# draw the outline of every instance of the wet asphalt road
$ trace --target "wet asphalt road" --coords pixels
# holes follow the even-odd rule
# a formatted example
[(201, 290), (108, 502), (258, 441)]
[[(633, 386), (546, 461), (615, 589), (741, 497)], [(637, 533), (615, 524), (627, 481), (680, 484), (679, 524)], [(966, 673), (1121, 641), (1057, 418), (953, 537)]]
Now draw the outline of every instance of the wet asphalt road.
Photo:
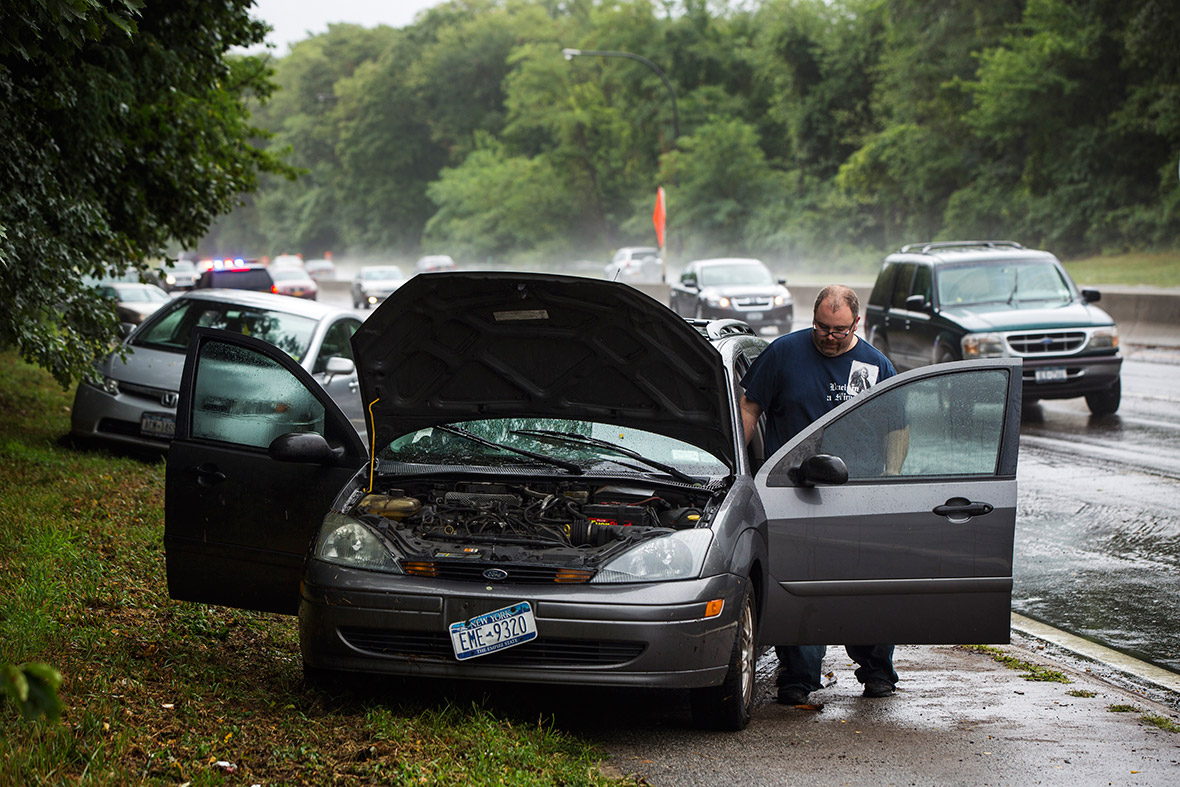
[(1180, 672), (1180, 419), (1180, 353), (1129, 348), (1123, 369), (1123, 401), (1117, 415), (1100, 418), (1090, 416), (1083, 400), (1046, 401), (1025, 406), (1022, 420), (1013, 610), (1165, 668)]

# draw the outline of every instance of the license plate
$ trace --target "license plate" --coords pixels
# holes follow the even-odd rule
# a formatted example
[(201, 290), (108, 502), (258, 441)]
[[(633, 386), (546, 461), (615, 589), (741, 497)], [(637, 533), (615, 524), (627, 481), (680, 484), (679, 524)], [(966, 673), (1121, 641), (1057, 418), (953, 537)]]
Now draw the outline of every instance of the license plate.
[(745, 315), (747, 321), (758, 321), (762, 320), (764, 316), (762, 312), (749, 312)]
[(462, 621), (451, 624), (449, 629), (455, 656), (460, 661), (485, 655), (532, 640), (537, 636), (535, 617), (528, 601), (519, 603)]
[(143, 413), (141, 417), (141, 435), (151, 437), (172, 439), (175, 433), (175, 416), (165, 413)]
[(1046, 382), (1061, 382), (1066, 381), (1067, 377), (1066, 369), (1062, 367), (1051, 367), (1049, 368), (1041, 368), (1035, 370), (1035, 382), (1039, 383)]

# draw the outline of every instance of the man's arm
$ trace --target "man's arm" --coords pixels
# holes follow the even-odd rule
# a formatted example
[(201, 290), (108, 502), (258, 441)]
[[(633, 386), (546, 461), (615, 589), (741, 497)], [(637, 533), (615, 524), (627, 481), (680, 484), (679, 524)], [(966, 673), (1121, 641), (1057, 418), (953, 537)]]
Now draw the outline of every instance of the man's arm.
[(900, 429), (889, 432), (886, 436), (886, 450), (885, 475), (900, 475), (905, 459), (908, 454), (909, 440), (909, 425)]
[(756, 402), (749, 399), (743, 394), (740, 403), (740, 407), (742, 418), (745, 444), (749, 444), (752, 437), (757, 426), (758, 420), (762, 414), (762, 407)]

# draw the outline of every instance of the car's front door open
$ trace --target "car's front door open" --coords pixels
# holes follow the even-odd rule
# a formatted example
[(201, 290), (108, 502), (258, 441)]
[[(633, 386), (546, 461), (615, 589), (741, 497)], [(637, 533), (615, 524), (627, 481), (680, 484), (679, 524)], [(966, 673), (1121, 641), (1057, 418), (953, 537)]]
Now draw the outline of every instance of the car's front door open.
[[(1009, 641), (1021, 383), (1019, 359), (947, 363), (918, 369), (878, 385), (811, 425), (766, 462), (755, 478), (766, 510), (771, 581), (760, 636), (764, 644), (980, 643)], [(800, 470), (807, 458), (819, 455), (836, 456), (848, 468), (848, 481), (832, 485), (831, 460), (808, 464), (825, 467), (826, 480), (811, 484)]]
[[(201, 329), (194, 333), (183, 377), (175, 438), (167, 454), (164, 540), (169, 591), (172, 598), (268, 611), (293, 613), (297, 610), (299, 581), (310, 542), (337, 492), (364, 462), (364, 443), (326, 392), (282, 350), (255, 338)], [(273, 460), (267, 450), (276, 437), (294, 432), (321, 434), (335, 453), (329, 461), (289, 462)]]

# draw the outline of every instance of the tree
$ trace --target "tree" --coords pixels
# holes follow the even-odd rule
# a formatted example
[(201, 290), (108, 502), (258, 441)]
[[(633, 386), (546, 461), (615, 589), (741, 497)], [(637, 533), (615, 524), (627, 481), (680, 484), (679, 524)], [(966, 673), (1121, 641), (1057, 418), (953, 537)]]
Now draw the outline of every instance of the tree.
[(267, 27), (247, 15), (253, 0), (180, 0), (145, 4), (135, 0), (12, 0), (0, 9), (0, 188), (0, 288), (7, 308), (0, 310), (0, 346), (15, 346), (23, 358), (47, 369), (64, 388), (89, 371), (91, 359), (107, 351), (118, 334), (113, 305), (95, 296), (84, 279), (130, 270), (143, 271), (172, 244), (194, 245), (217, 215), (227, 212), (256, 186), (259, 172), (291, 172), (284, 164), (252, 143), (266, 134), (251, 124), (246, 101), (267, 99), (273, 87), (269, 71), (257, 57), (228, 57), (229, 48), (262, 42)]

